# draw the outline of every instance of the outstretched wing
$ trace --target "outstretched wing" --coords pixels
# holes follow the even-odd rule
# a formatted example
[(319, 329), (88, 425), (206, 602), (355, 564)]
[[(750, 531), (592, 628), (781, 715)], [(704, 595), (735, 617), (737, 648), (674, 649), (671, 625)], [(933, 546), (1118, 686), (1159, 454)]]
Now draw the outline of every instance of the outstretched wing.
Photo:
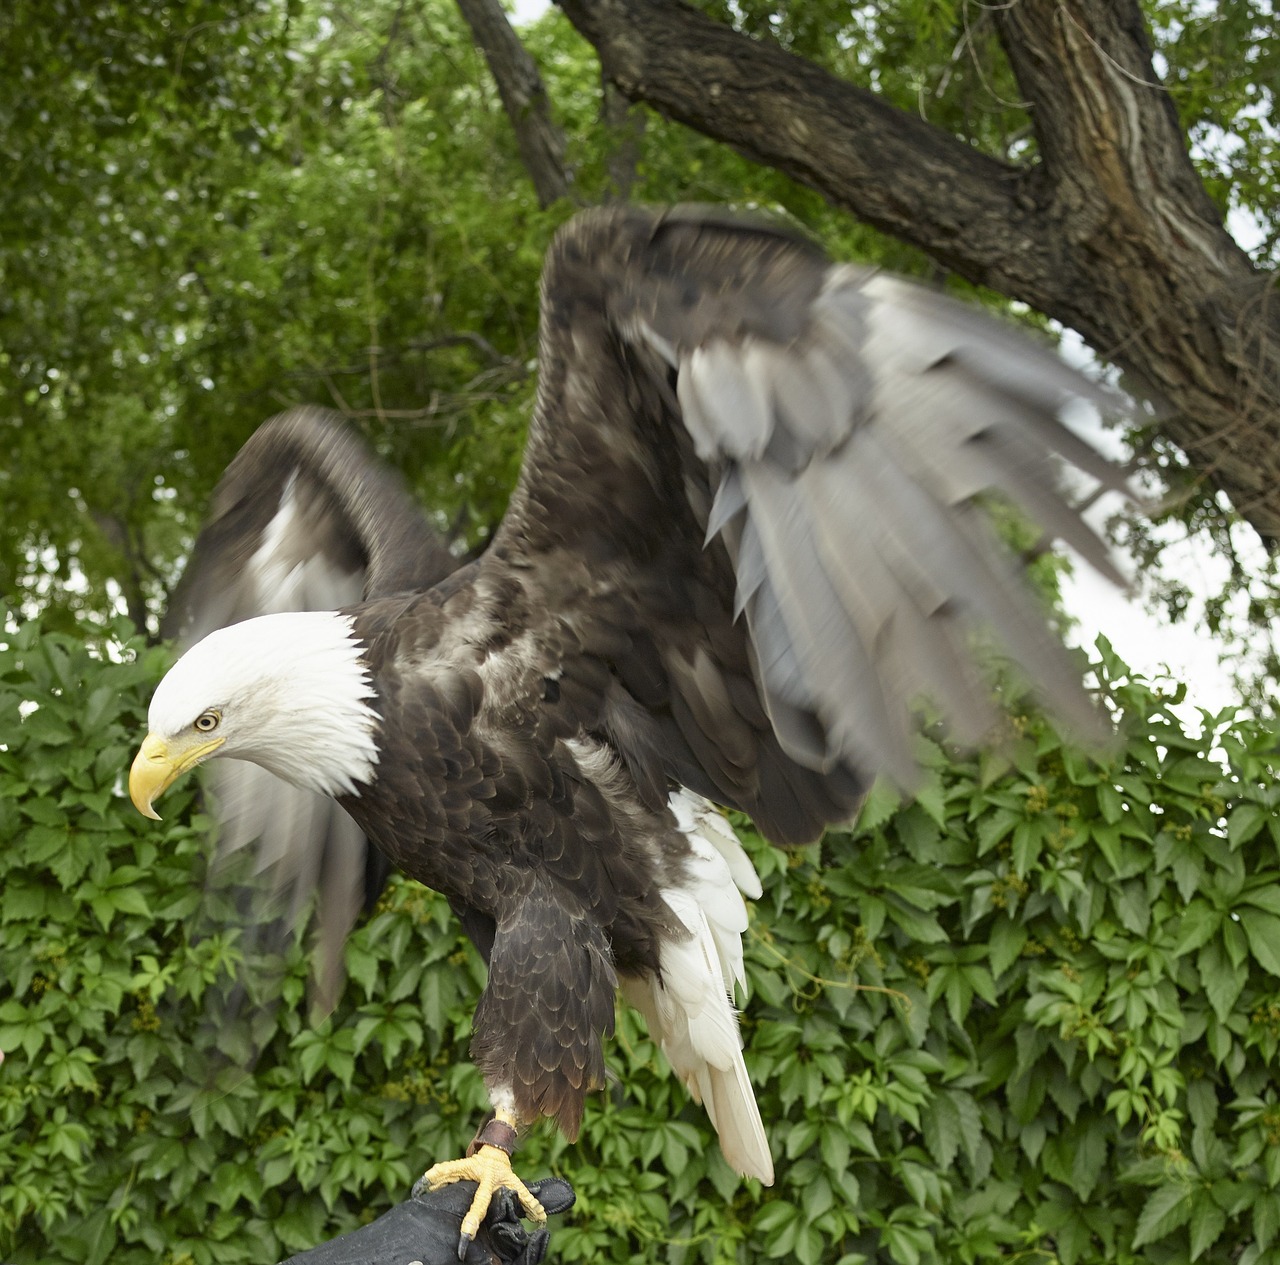
[[(429, 588), (458, 565), (394, 471), (378, 460), (338, 414), (304, 406), (270, 418), (252, 435), (224, 472), (167, 618), (168, 632), (190, 644), (217, 628), (260, 615), (284, 611), (334, 609), (377, 596)], [(255, 764), (219, 760), (210, 769), (221, 825), (218, 850), (224, 855), (256, 843), (259, 867), (270, 872), (276, 893), (286, 897), (292, 922), (315, 890), (319, 892), (321, 936), (319, 980), (323, 997), (330, 997), (337, 982), (341, 947), (360, 908), (377, 898), (390, 869), (335, 801), (288, 784)]]
[(292, 610), (327, 610), (385, 595), (430, 587), (456, 568), (457, 562), (407, 490), (398, 474), (376, 458), (338, 413), (315, 407), (299, 407), (272, 417), (255, 431), (223, 473), (162, 631), (192, 643), (214, 629), (259, 615)]
[(564, 706), (613, 742), (650, 798), (665, 776), (748, 813), (777, 841), (811, 839), (826, 822), (848, 816), (876, 773), (911, 782), (910, 704), (929, 694), (962, 740), (976, 741), (994, 718), (991, 695), (974, 663), (974, 634), (994, 635), (1061, 718), (1084, 730), (1098, 725), (1075, 672), (985, 521), (981, 497), (996, 491), (1117, 579), (1104, 547), (1057, 491), (1058, 457), (1121, 489), (1122, 475), (1057, 420), (1068, 398), (1100, 394), (1047, 349), (969, 307), (874, 270), (831, 264), (814, 245), (774, 227), (688, 207), (663, 213), (619, 207), (580, 214), (556, 239), (543, 274), (540, 391), (519, 487), (482, 569), (539, 595), (529, 608), (546, 612), (538, 637)]

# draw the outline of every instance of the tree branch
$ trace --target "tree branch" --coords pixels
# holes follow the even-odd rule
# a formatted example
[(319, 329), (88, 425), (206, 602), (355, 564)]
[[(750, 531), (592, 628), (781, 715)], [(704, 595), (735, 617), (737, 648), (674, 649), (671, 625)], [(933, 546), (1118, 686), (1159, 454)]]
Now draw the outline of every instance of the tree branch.
[(624, 97), (615, 84), (606, 77), (602, 82), (600, 120), (608, 135), (608, 153), (606, 165), (613, 188), (612, 198), (621, 202), (628, 202), (637, 176), (640, 156), (640, 141), (645, 128), (645, 114)]
[(563, 133), (551, 117), (549, 100), (537, 66), (510, 25), (499, 0), (457, 0), (458, 6), (486, 60), (513, 128), (523, 163), (533, 182), (541, 206), (545, 207), (568, 195), (569, 179), (564, 165), (565, 141)]
[(1101, 354), (1131, 371), (1166, 410), (1161, 429), (1185, 450), (1200, 476), (1226, 491), (1236, 508), (1270, 541), (1280, 541), (1280, 311), (1271, 277), (1261, 274), (1225, 231), (1195, 172), (1174, 110), (1151, 65), (1151, 52), (1137, 0), (1023, 0), (997, 8), (1000, 36), (1034, 117), (1041, 159), (1024, 167), (1003, 163), (779, 47), (757, 42), (675, 0), (558, 0), (569, 20), (597, 49), (605, 75), (623, 92), (784, 172), (870, 223), (930, 253), (949, 269), (1028, 304), (1081, 332)]
[(1142, 14), (1133, 0), (1023, 0), (996, 13), (1000, 37), (1023, 93), (1029, 99), (1046, 179), (1045, 220), (1069, 249), (1070, 271), (1022, 290), (1019, 296), (1082, 332), (1100, 353), (1136, 372), (1155, 397), (1173, 406), (1160, 428), (1184, 450), (1198, 473), (1226, 491), (1236, 509), (1273, 542), (1280, 539), (1280, 308), (1275, 299), (1275, 278), (1258, 271), (1230, 237), (1192, 164), (1173, 102), (1156, 75)]
[(923, 120), (884, 104), (874, 93), (839, 80), (815, 64), (773, 45), (755, 42), (676, 0), (557, 0), (569, 20), (596, 48), (605, 75), (631, 100), (646, 102), (673, 118), (733, 146), (749, 158), (778, 169), (887, 232), (919, 244), (948, 267), (1000, 289), (1010, 257), (1034, 256), (1037, 269), (1049, 268), (1024, 171), (983, 154)]

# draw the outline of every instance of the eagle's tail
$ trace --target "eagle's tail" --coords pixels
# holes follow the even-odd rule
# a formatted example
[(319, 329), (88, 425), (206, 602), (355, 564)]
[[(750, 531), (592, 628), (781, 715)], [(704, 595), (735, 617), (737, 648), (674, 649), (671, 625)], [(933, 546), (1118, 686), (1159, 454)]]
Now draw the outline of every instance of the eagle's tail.
[(676, 791), (669, 804), (692, 849), (682, 886), (663, 890), (664, 899), (689, 932), (687, 939), (666, 941), (661, 948), (661, 977), (623, 978), (623, 995), (642, 1013), (673, 1068), (695, 1099), (703, 1103), (717, 1132), (725, 1159), (739, 1172), (772, 1184), (773, 1167), (766, 1136), (743, 1058), (732, 994), (735, 984), (746, 985), (741, 938), (748, 921), (743, 895), (757, 898), (762, 890), (753, 867), (725, 819), (705, 801), (687, 792)]

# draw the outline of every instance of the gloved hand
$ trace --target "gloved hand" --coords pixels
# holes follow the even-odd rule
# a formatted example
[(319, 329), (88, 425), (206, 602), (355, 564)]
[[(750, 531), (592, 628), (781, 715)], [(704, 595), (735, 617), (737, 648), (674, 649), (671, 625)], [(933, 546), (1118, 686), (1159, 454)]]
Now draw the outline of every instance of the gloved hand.
[[(463, 1181), (430, 1192), (421, 1181), (413, 1189), (411, 1197), (368, 1226), (290, 1258), (285, 1265), (456, 1265), (461, 1222), (469, 1209), (476, 1185)], [(518, 1205), (510, 1191), (497, 1191), (480, 1231), (464, 1257), (464, 1265), (539, 1265), (546, 1253), (551, 1233), (545, 1228), (527, 1232), (518, 1215)], [(566, 1211), (575, 1202), (571, 1185), (562, 1179), (548, 1178), (528, 1186), (550, 1216)]]
[[(513, 1191), (502, 1189), (496, 1192), (484, 1225), (499, 1260), (505, 1265), (539, 1265), (545, 1256), (550, 1239), (550, 1230), (545, 1227), (527, 1233), (522, 1222), (519, 1202)], [(569, 1182), (556, 1178), (547, 1178), (530, 1184), (529, 1189), (543, 1206), (549, 1217), (567, 1211), (576, 1199)]]

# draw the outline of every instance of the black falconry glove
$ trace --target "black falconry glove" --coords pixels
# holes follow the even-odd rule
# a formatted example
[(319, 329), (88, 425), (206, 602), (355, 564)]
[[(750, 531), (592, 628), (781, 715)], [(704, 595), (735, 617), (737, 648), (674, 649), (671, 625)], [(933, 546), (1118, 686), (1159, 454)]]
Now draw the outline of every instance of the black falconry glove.
[[(413, 1189), (411, 1197), (366, 1227), (289, 1258), (280, 1265), (457, 1265), (461, 1222), (469, 1209), (476, 1189), (473, 1183), (461, 1182), (430, 1191), (421, 1180)], [(518, 1205), (510, 1191), (497, 1191), (480, 1231), (462, 1259), (465, 1265), (539, 1265), (546, 1255), (551, 1232), (544, 1228), (528, 1232), (520, 1220)], [(562, 1179), (550, 1178), (529, 1184), (529, 1188), (550, 1215), (563, 1213), (575, 1202), (572, 1187)]]

